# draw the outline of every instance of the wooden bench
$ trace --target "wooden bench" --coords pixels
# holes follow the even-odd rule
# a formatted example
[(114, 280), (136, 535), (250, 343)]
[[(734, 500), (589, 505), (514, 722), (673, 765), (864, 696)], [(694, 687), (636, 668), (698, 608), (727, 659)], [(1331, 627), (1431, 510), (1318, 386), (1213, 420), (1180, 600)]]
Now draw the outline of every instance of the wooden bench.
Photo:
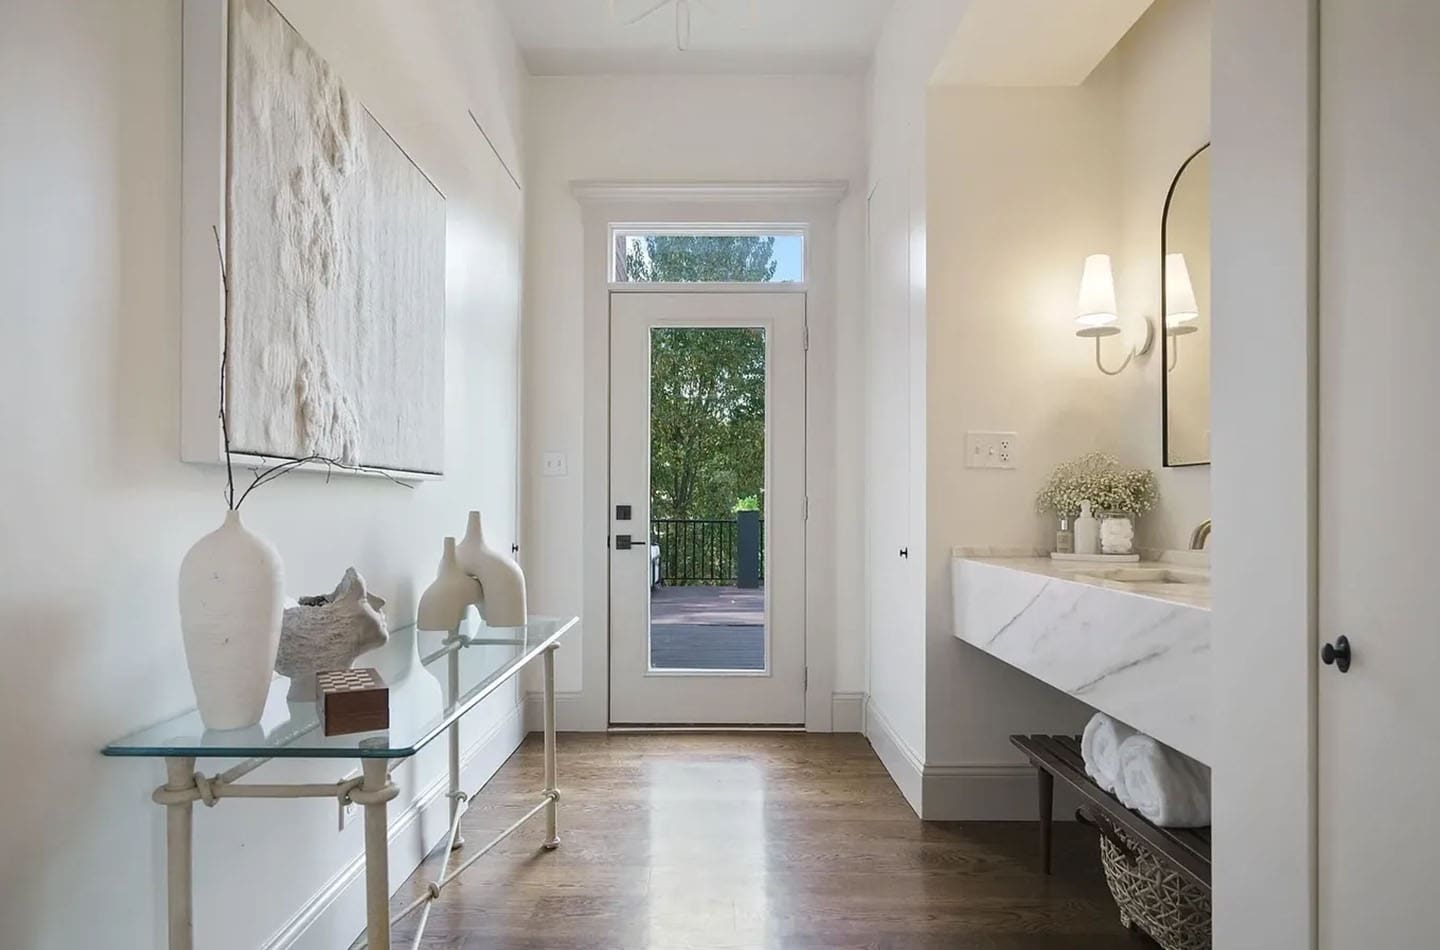
[(1086, 772), (1081, 754), (1079, 736), (1015, 735), (1010, 737), (1012, 743), (1025, 754), (1037, 771), (1041, 828), (1041, 849), (1043, 869), (1047, 875), (1051, 872), (1054, 779), (1059, 778), (1078, 792), (1096, 810), (1103, 814), (1133, 839), (1142, 843), (1155, 854), (1170, 863), (1182, 875), (1208, 892), (1211, 887), (1211, 852), (1210, 829), (1172, 829), (1159, 827), (1125, 806), (1112, 794), (1100, 788)]

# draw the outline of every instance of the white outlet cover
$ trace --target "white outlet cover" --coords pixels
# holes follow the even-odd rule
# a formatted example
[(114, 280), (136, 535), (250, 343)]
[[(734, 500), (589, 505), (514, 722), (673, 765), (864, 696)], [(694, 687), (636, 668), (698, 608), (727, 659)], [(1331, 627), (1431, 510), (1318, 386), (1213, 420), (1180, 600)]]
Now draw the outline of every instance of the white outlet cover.
[(568, 462), (565, 452), (545, 452), (542, 459), (542, 476), (547, 477), (564, 477), (568, 475)]
[(965, 433), (965, 468), (1015, 469), (1018, 443), (1017, 433), (1012, 432), (986, 432), (973, 431)]

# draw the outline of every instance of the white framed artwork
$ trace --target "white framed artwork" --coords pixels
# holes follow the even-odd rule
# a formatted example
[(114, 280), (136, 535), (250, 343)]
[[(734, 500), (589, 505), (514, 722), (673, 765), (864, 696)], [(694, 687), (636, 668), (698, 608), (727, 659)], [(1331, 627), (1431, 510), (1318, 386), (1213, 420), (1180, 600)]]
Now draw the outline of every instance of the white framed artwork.
[[(406, 478), (439, 477), (444, 467), (445, 198), (432, 181), (351, 93), (341, 78), (267, 0), (188, 0), (185, 6), (182, 304), (182, 458), (212, 463), (224, 458), (219, 422), (220, 370), (228, 312), (226, 395), (232, 454), (238, 459), (279, 461), (316, 455)], [(217, 232), (228, 272), (228, 298), (221, 280)]]

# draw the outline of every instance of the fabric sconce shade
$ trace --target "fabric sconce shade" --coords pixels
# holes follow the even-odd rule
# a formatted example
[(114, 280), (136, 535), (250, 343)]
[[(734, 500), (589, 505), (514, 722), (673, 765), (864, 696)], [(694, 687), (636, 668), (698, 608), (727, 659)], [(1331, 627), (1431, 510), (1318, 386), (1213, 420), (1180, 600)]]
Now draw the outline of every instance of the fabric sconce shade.
[(1199, 313), (1193, 286), (1183, 253), (1168, 253), (1165, 258), (1164, 264), (1165, 284), (1165, 322), (1167, 329), (1188, 323), (1196, 319)]
[(1112, 326), (1118, 320), (1115, 291), (1110, 256), (1106, 254), (1094, 254), (1086, 257), (1080, 288), (1075, 322), (1082, 328), (1094, 328)]

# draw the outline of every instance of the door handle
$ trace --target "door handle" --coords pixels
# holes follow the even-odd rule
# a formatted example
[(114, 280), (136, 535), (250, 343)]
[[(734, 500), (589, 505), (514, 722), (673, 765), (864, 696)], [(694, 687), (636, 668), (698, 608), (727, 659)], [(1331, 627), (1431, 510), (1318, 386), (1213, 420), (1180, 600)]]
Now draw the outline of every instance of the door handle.
[(631, 534), (616, 534), (614, 548), (618, 551), (625, 551), (635, 549), (648, 550), (649, 544), (643, 539), (635, 539)]
[(1322, 662), (1326, 665), (1334, 665), (1341, 674), (1348, 672), (1351, 664), (1351, 647), (1347, 637), (1342, 634), (1333, 644), (1329, 643), (1324, 644), (1321, 651)]

